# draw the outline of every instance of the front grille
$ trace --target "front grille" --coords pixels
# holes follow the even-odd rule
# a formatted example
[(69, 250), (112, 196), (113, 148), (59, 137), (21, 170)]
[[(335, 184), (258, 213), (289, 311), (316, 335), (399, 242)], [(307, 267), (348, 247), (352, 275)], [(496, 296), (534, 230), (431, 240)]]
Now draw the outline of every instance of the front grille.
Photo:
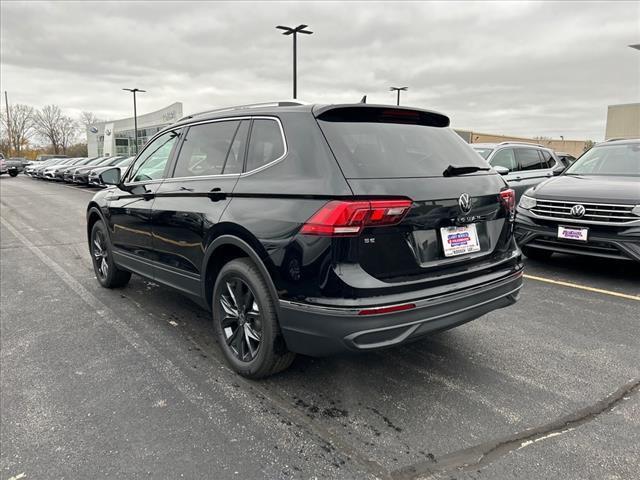
[[(571, 202), (540, 200), (536, 200), (536, 206), (530, 211), (538, 216), (553, 219), (566, 219), (576, 221), (586, 221), (590, 223), (609, 224), (622, 224), (640, 220), (640, 217), (632, 213), (633, 205), (605, 204), (581, 202)], [(581, 217), (577, 217), (571, 214), (571, 209), (577, 205), (582, 205), (585, 209), (585, 214)]]
[(581, 243), (572, 241), (561, 240), (553, 236), (539, 236), (526, 245), (559, 252), (589, 255), (615, 259), (628, 260), (632, 260), (625, 251), (620, 250), (615, 244), (601, 241), (590, 241), (585, 243)]

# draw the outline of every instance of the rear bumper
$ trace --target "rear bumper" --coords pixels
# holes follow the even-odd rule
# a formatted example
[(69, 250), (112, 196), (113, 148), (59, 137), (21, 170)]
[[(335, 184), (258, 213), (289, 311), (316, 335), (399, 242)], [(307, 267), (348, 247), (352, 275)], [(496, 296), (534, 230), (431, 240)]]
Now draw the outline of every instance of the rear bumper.
[[(423, 336), (455, 327), (475, 319), (493, 310), (506, 307), (516, 302), (522, 285), (522, 274), (524, 270), (520, 269), (513, 274), (513, 270), (500, 279), (478, 284), (470, 288), (436, 296), (428, 296), (411, 301), (415, 308), (396, 312), (371, 315), (358, 315), (359, 309), (325, 307), (280, 300), (280, 325), (287, 347), (293, 352), (314, 356), (322, 356), (348, 351), (365, 351), (393, 346), (416, 339)], [(375, 307), (385, 307), (384, 303)]]
[(540, 223), (520, 213), (516, 220), (515, 235), (518, 245), (561, 253), (574, 254), (611, 259), (640, 261), (640, 226), (630, 227), (624, 230), (616, 229), (605, 229), (599, 226), (583, 225), (590, 228), (586, 242), (558, 239), (557, 235), (558, 225), (567, 225), (563, 223)]

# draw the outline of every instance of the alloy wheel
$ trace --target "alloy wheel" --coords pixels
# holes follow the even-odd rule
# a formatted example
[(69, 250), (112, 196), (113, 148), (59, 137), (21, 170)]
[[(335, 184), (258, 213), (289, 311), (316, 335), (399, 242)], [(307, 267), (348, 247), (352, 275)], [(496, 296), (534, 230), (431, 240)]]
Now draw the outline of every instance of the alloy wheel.
[(239, 360), (246, 362), (252, 361), (256, 357), (262, 338), (262, 321), (259, 308), (254, 294), (249, 286), (242, 279), (235, 277), (231, 277), (226, 280), (219, 299), (222, 315), (221, 325), (223, 334), (228, 347)]
[(108, 252), (106, 246), (106, 241), (103, 232), (97, 230), (94, 237), (93, 242), (93, 259), (97, 270), (99, 275), (103, 280), (107, 278), (108, 273), (109, 269), (108, 258)]

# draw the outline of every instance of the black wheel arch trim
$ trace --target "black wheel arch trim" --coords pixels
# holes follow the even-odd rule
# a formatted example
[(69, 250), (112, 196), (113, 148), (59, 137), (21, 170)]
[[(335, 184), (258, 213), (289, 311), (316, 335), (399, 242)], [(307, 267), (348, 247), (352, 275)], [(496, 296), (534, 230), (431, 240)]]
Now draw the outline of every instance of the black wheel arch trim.
[[(94, 213), (98, 215), (100, 219), (105, 225), (107, 234), (111, 243), (111, 238), (107, 220), (106, 219), (102, 210), (98, 204), (92, 201), (87, 208), (86, 218), (87, 220), (87, 226), (88, 227), (89, 220)], [(87, 235), (89, 244), (90, 244), (91, 240), (91, 231), (87, 228)]]
[(252, 260), (259, 270), (266, 282), (273, 299), (276, 310), (279, 315), (280, 309), (279, 298), (272, 277), (263, 261), (250, 244), (244, 240), (234, 235), (225, 234), (218, 237), (210, 243), (205, 252), (201, 272), (201, 284), (202, 296), (208, 303), (209, 299), (206, 296), (206, 285), (207, 269), (210, 260), (218, 248), (227, 245), (232, 245), (240, 249)]

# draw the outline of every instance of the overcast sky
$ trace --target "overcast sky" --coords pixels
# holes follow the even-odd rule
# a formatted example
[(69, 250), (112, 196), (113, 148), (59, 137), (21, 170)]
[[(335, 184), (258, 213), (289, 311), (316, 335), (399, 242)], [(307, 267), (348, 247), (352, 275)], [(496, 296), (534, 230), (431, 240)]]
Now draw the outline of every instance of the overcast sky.
[(40, 106), (54, 102), (70, 114), (93, 110), (101, 118), (116, 119), (131, 116), (131, 98), (122, 87), (137, 87), (149, 91), (139, 96), (138, 113), (146, 113), (181, 100), (185, 114), (216, 107), (291, 98), (291, 38), (281, 35), (274, 25), (308, 24), (314, 35), (299, 37), (299, 98), (308, 102), (331, 103), (356, 102), (366, 93), (370, 103), (395, 103), (395, 97), (388, 86), (408, 86), (401, 103), (437, 110), (451, 116), (453, 126), (481, 132), (603, 140), (607, 105), (640, 101), (640, 52), (626, 46), (640, 43), (640, 2), (499, 2), (495, 3), (435, 2), (333, 2), (112, 2), (15, 2), (1, 1), (1, 88), (9, 93), (10, 102)]

